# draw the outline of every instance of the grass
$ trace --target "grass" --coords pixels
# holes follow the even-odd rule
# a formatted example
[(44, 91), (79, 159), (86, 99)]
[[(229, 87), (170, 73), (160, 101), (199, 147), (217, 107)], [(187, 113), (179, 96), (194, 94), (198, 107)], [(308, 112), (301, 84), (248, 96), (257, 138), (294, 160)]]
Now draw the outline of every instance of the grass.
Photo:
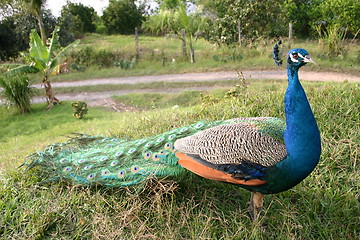
[(248, 91), (240, 94), (238, 98), (225, 98), (218, 92), (199, 102), (198, 95), (193, 92), (182, 93), (190, 102), (194, 101), (199, 103), (190, 107), (182, 106), (176, 109), (169, 108), (163, 101), (176, 103), (177, 96), (161, 95), (157, 98), (151, 95), (138, 95), (141, 101), (131, 103), (150, 110), (132, 113), (113, 113), (91, 107), (85, 120), (74, 119), (69, 103), (55, 107), (51, 112), (43, 111), (45, 105), (36, 105), (33, 113), (20, 116), (14, 114), (11, 110), (0, 108), (1, 138), (0, 153), (0, 239), (7, 239), (358, 239), (360, 235), (360, 219), (359, 188), (360, 176), (358, 169), (360, 129), (359, 123), (360, 115), (358, 107), (360, 101), (359, 84), (351, 83), (335, 83), (305, 82), (304, 87), (318, 122), (323, 142), (323, 151), (320, 162), (314, 172), (299, 185), (288, 191), (279, 194), (267, 196), (263, 213), (258, 225), (251, 223), (247, 213), (247, 204), (250, 193), (235, 186), (211, 181), (189, 174), (185, 179), (179, 179), (175, 182), (170, 178), (162, 181), (152, 180), (141, 190), (123, 189), (87, 188), (79, 186), (71, 186), (63, 182), (40, 184), (41, 170), (24, 171), (16, 168), (28, 154), (42, 148), (49, 143), (63, 141), (73, 132), (77, 132), (129, 138), (139, 138), (156, 134), (195, 122), (200, 119), (216, 120), (238, 117), (274, 116), (284, 118), (283, 107), (283, 96), (286, 85), (281, 82), (263, 83), (261, 88), (248, 86)]

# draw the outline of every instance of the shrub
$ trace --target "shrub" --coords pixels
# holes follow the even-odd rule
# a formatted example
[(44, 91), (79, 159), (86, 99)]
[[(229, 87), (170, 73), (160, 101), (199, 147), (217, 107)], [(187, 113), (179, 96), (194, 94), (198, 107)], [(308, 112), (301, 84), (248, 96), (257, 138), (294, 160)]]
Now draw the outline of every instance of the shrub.
[(0, 87), (2, 87), (2, 95), (5, 97), (9, 104), (13, 104), (20, 110), (20, 114), (24, 114), (25, 113), (30, 112), (31, 106), (31, 98), (34, 94), (34, 90), (30, 86), (30, 84), (28, 76), (24, 74), (20, 74), (18, 75), (13, 76), (15, 77), (3, 78), (5, 77), (0, 78)]
[(112, 64), (117, 61), (123, 57), (121, 53), (116, 51), (114, 52), (106, 50), (101, 50), (97, 51), (95, 50), (91, 47), (87, 47), (85, 48), (84, 48), (79, 51), (73, 51), (70, 56), (71, 59), (70, 62), (74, 62), (77, 65), (79, 65), (87, 67), (92, 66), (96, 66), (102, 68), (110, 67), (114, 65)]
[(86, 114), (87, 114), (88, 110), (88, 108), (86, 102), (80, 101), (75, 101), (77, 102), (72, 102), (71, 105), (72, 106), (74, 111), (73, 115), (77, 118), (79, 119), (83, 119)]

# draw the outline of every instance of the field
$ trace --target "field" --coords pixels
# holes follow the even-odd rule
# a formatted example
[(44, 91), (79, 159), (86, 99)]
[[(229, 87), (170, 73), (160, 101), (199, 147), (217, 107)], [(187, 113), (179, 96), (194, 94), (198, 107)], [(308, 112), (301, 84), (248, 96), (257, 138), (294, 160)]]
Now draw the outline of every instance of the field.
[[(0, 233), (3, 239), (82, 239), (86, 238), (99, 239), (245, 239), (357, 239), (359, 235), (359, 184), (360, 178), (358, 170), (359, 146), (359, 97), (358, 84), (342, 83), (333, 84), (315, 83), (305, 83), (305, 88), (319, 124), (322, 136), (323, 151), (320, 163), (311, 176), (294, 188), (286, 192), (267, 197), (262, 217), (256, 225), (252, 225), (247, 212), (248, 192), (235, 186), (205, 180), (191, 174), (185, 179), (153, 180), (138, 192), (132, 189), (107, 189), (70, 186), (64, 183), (39, 184), (41, 173), (35, 170), (29, 171), (17, 168), (29, 153), (42, 149), (47, 144), (65, 140), (73, 132), (130, 138), (149, 136), (204, 119), (210, 120), (231, 118), (241, 116), (274, 116), (283, 118), (282, 99), (285, 88), (284, 83), (276, 82), (265, 83), (260, 81), (262, 88), (256, 91), (250, 89), (236, 98), (221, 98), (221, 92), (209, 93), (211, 97), (189, 107), (180, 104), (180, 108), (176, 109), (164, 105), (153, 106), (150, 100), (151, 96), (140, 97), (142, 103), (134, 104), (143, 109), (153, 109), (130, 113), (115, 113), (100, 109), (91, 109), (86, 119), (78, 120), (71, 116), (71, 109), (68, 103), (59, 106), (50, 113), (42, 110), (44, 106), (37, 106), (32, 114), (21, 116), (9, 114), (8, 110), (2, 109), (1, 115), (2, 143), (0, 147), (1, 155), (0, 204), (1, 208)], [(189, 101), (194, 102), (198, 98), (198, 94), (187, 94)], [(165, 102), (174, 101), (164, 96)]]
[[(107, 109), (91, 107), (84, 120), (73, 118), (70, 103), (66, 102), (47, 112), (44, 104), (34, 105), (31, 114), (18, 115), (15, 108), (0, 107), (0, 239), (195, 239), (360, 239), (360, 185), (359, 161), (360, 151), (359, 141), (360, 137), (360, 98), (359, 83), (339, 83), (305, 82), (303, 84), (320, 129), (322, 141), (322, 153), (320, 162), (313, 173), (297, 186), (283, 193), (267, 196), (260, 220), (253, 225), (247, 210), (250, 193), (236, 186), (207, 180), (190, 173), (183, 178), (152, 179), (144, 187), (117, 189), (73, 186), (63, 182), (41, 182), (44, 177), (40, 169), (26, 171), (24, 167), (18, 168), (29, 154), (41, 150), (49, 144), (66, 140), (74, 133), (81, 133), (134, 139), (153, 135), (205, 119), (210, 121), (240, 117), (251, 117), (270, 116), (284, 118), (283, 97), (287, 84), (283, 81), (254, 80), (239, 88), (228, 88), (204, 92), (202, 99), (200, 92), (190, 91), (174, 94), (136, 94), (114, 97), (115, 101), (123, 103), (132, 108), (130, 112), (112, 112)], [(108, 76), (155, 73), (164, 69), (163, 73), (189, 71), (194, 67), (175, 68), (171, 71), (172, 66), (162, 67), (158, 58), (159, 66), (151, 70), (151, 62), (145, 60), (130, 71), (115, 71)], [(236, 63), (216, 63), (203, 47), (204, 55), (208, 54), (208, 60), (199, 59), (198, 66), (204, 70), (209, 62), (209, 71), (220, 68), (237, 69)], [(304, 69), (325, 70), (336, 64), (341, 71), (351, 72), (360, 66), (350, 67), (340, 61), (326, 63), (320, 60), (321, 65)], [(95, 67), (82, 75), (78, 73), (56, 76), (56, 80), (69, 80), (73, 77), (79, 80), (96, 71)], [(263, 60), (250, 58), (247, 63), (256, 62), (259, 68), (267, 68), (264, 61), (271, 60), (267, 51)], [(112, 46), (119, 48), (127, 43), (113, 42), (111, 36), (105, 39)], [(92, 41), (84, 39), (83, 44), (92, 44)], [(180, 61), (184, 66), (188, 66), (186, 62)], [(320, 52), (314, 47), (314, 52)], [(230, 89), (233, 94), (227, 94)]]

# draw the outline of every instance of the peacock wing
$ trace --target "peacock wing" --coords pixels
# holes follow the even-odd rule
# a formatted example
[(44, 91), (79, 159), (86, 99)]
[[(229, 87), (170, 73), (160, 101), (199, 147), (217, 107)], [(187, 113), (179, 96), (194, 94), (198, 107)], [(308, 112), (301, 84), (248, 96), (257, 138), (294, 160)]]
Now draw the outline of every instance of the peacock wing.
[[(179, 164), (201, 176), (215, 180), (237, 183), (243, 183), (252, 179), (261, 180), (265, 173), (267, 167), (272, 166), (284, 159), (287, 154), (283, 138), (283, 133), (285, 129), (285, 121), (275, 118), (239, 118), (230, 120), (225, 124), (207, 129), (190, 136), (179, 139), (175, 142), (175, 147), (178, 152)], [(233, 179), (238, 179), (243, 182), (237, 182)], [(247, 182), (248, 186), (252, 182)]]

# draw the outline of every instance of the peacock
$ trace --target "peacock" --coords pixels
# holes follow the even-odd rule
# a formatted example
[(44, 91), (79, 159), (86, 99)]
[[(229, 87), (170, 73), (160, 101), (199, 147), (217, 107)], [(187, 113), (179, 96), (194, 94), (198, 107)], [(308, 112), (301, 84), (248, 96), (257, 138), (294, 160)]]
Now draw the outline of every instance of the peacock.
[[(284, 99), (286, 121), (278, 118), (270, 117), (239, 118), (217, 121), (202, 121), (154, 136), (140, 139), (132, 140), (98, 136), (79, 135), (69, 139), (65, 142), (49, 145), (44, 151), (35, 153), (29, 156), (31, 160), (26, 164), (28, 168), (38, 167), (47, 172), (48, 180), (65, 180), (71, 184), (92, 185), (100, 185), (108, 187), (122, 187), (134, 185), (153, 177), (179, 176), (191, 172), (208, 179), (237, 185), (251, 192), (250, 206), (252, 218), (255, 222), (263, 205), (264, 196), (288, 190), (298, 184), (311, 173), (319, 161), (321, 150), (321, 142), (318, 127), (305, 93), (299, 81), (298, 70), (307, 63), (314, 62), (306, 50), (297, 48), (288, 52), (287, 63), (288, 84)], [(280, 62), (275, 48), (275, 61)]]

